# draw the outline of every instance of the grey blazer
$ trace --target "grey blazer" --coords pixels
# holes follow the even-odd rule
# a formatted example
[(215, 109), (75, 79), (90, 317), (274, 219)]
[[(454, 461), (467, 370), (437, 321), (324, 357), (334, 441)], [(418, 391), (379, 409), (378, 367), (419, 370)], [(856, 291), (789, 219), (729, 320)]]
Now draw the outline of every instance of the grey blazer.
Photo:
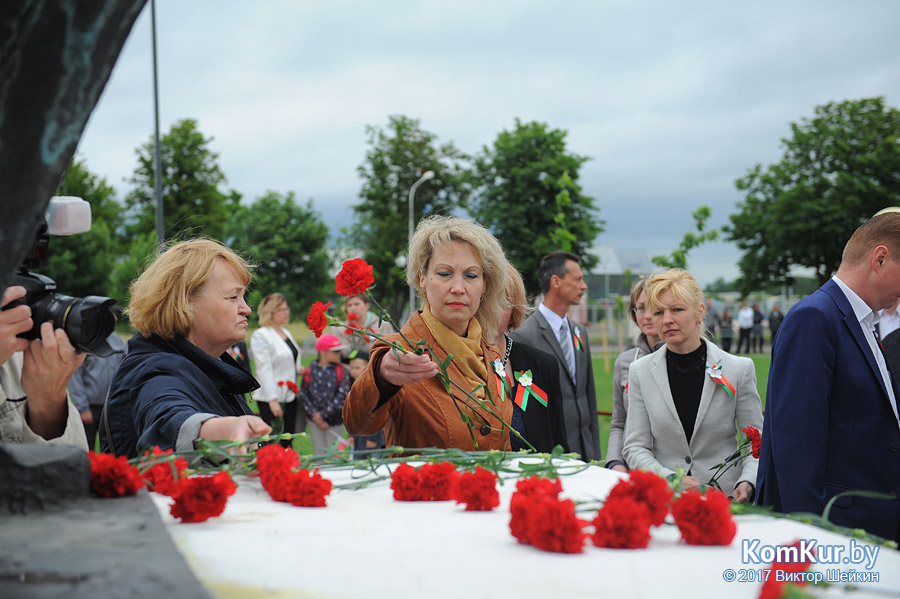
[[(577, 388), (565, 364), (563, 354), (556, 335), (540, 311), (535, 311), (523, 324), (520, 328), (510, 334), (513, 340), (542, 350), (555, 356), (559, 366), (561, 399), (563, 406), (566, 434), (570, 450), (577, 453), (586, 461), (602, 459), (592, 361), (588, 336), (585, 328), (580, 325), (574, 325), (584, 344), (583, 349), (575, 351)], [(570, 333), (573, 333), (573, 323), (569, 321)]]
[[(724, 461), (737, 450), (737, 432), (750, 425), (762, 431), (762, 414), (753, 361), (748, 358), (731, 355), (704, 338), (707, 348), (707, 366), (722, 365), (722, 375), (732, 384), (736, 391), (734, 399), (706, 373), (692, 439), (688, 445), (669, 387), (666, 360), (667, 347), (631, 363), (629, 375), (628, 412), (625, 428), (624, 457), (630, 467), (650, 471), (658, 471), (661, 476), (672, 475), (679, 466), (702, 483), (707, 483), (713, 474), (712, 467)], [(748, 456), (721, 476), (719, 482), (725, 493), (730, 493), (739, 482), (745, 481), (755, 485), (758, 460)]]

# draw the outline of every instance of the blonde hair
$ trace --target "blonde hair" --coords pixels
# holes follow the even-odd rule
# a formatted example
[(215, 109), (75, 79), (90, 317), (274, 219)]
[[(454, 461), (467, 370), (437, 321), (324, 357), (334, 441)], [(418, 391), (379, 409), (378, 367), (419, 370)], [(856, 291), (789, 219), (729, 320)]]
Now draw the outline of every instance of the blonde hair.
[(273, 293), (264, 297), (257, 310), (259, 323), (260, 326), (270, 326), (274, 313), (284, 304), (288, 304), (286, 297), (281, 293)]
[(409, 245), (406, 275), (408, 284), (416, 288), (420, 298), (427, 302), (420, 278), (426, 274), (435, 248), (447, 245), (455, 241), (468, 243), (481, 263), (484, 286), (484, 294), (475, 315), (482, 327), (484, 341), (490, 344), (497, 343), (501, 314), (509, 305), (506, 296), (508, 281), (507, 261), (500, 245), (491, 233), (484, 227), (471, 220), (444, 216), (431, 216), (421, 220), (418, 225)]
[(201, 291), (210, 278), (217, 260), (222, 259), (231, 267), (244, 285), (248, 286), (252, 278), (247, 263), (234, 252), (217, 241), (201, 238), (176, 243), (158, 255), (154, 262), (130, 285), (131, 301), (125, 312), (134, 328), (145, 337), (155, 335), (168, 339), (178, 336), (186, 337), (190, 332), (194, 316), (191, 300)]
[(858, 227), (846, 244), (842, 254), (841, 266), (851, 267), (856, 265), (878, 246), (883, 245), (888, 248), (890, 257), (893, 261), (900, 261), (900, 215), (896, 212), (885, 212), (870, 219)]
[[(652, 274), (646, 283), (647, 303), (647, 308), (654, 312), (662, 306), (659, 300), (660, 295), (668, 290), (676, 299), (685, 303), (694, 308), (695, 312), (700, 316), (701, 305), (705, 311), (705, 302), (703, 293), (699, 284), (691, 274), (682, 269), (672, 269)], [(700, 337), (704, 336), (706, 332), (705, 318), (700, 318)]]
[(507, 290), (507, 298), (511, 305), (511, 311), (508, 326), (510, 330), (518, 329), (524, 322), (532, 309), (527, 302), (526, 292), (523, 280), (518, 270), (510, 263), (508, 265), (509, 283)]

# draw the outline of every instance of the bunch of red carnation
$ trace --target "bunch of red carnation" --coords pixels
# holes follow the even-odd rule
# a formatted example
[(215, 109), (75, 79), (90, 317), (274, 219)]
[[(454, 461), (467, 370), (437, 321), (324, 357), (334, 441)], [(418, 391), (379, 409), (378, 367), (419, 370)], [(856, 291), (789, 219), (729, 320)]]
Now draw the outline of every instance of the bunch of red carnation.
[(224, 511), (228, 497), (234, 494), (236, 490), (236, 486), (227, 472), (221, 471), (211, 476), (199, 475), (179, 479), (175, 484), (172, 494), (174, 501), (170, 508), (171, 515), (183, 522), (198, 523), (219, 515)]
[(453, 463), (447, 462), (439, 462), (426, 464), (416, 469), (405, 463), (398, 466), (392, 474), (391, 488), (394, 493), (394, 499), (398, 501), (442, 501), (455, 499), (459, 475)]
[(491, 511), (499, 505), (499, 495), (496, 488), (497, 475), (476, 465), (475, 471), (460, 474), (457, 484), (455, 497), (457, 504), (466, 504), (466, 511)]
[(299, 464), (299, 457), (295, 450), (272, 444), (259, 449), (256, 456), (256, 462), (262, 486), (274, 501), (287, 502), (300, 507), (326, 507), (326, 498), (332, 490), (332, 483), (320, 475), (317, 470), (310, 472), (306, 469), (294, 470)]
[(277, 382), (278, 387), (285, 386), (289, 389), (289, 391), (295, 395), (299, 394), (299, 388), (297, 384), (293, 381), (287, 380), (282, 380)]
[[(794, 582), (789, 582), (783, 579), (790, 577), (778, 576), (775, 572), (792, 573), (799, 573), (806, 572), (809, 568), (811, 562), (805, 559), (803, 562), (773, 562), (770, 568), (770, 574), (766, 577), (763, 585), (760, 590), (759, 599), (779, 599), (784, 596), (787, 590), (787, 585), (791, 585), (802, 586), (806, 584), (805, 580)], [(799, 554), (799, 542), (796, 541), (787, 547), (798, 547)]]
[(606, 500), (615, 502), (621, 498), (629, 498), (646, 510), (650, 525), (659, 526), (663, 524), (669, 511), (669, 503), (672, 499), (673, 493), (665, 479), (654, 473), (637, 470), (630, 470), (628, 479), (621, 480), (610, 492)]
[(752, 426), (749, 426), (741, 430), (751, 441), (752, 458), (759, 458), (761, 442), (761, 434), (759, 430)]
[(131, 465), (124, 456), (115, 457), (110, 454), (89, 451), (88, 455), (91, 469), (91, 491), (100, 497), (107, 498), (134, 495), (144, 486), (144, 480), (137, 468)]
[(340, 272), (336, 278), (336, 292), (343, 297), (347, 297), (365, 293), (374, 283), (373, 267), (364, 260), (358, 258), (345, 261)]
[(559, 493), (563, 490), (559, 479), (550, 480), (537, 477), (530, 477), (518, 480), (510, 504), (510, 532), (520, 543), (528, 544), (545, 551), (568, 553), (581, 553), (583, 549), (585, 535), (583, 528), (586, 523), (575, 516), (574, 503), (570, 500), (559, 500)]
[(174, 453), (171, 449), (163, 451), (156, 445), (152, 451), (145, 452), (140, 463), (140, 467), (144, 481), (149, 490), (173, 497), (177, 481), (184, 476), (184, 472), (188, 466), (187, 460), (183, 458), (167, 459), (161, 457)]
[(651, 537), (650, 533), (651, 523), (649, 512), (646, 507), (629, 495), (619, 495), (607, 499), (592, 523), (594, 527), (594, 532), (591, 537), (595, 546), (600, 547), (619, 549), (635, 549), (646, 548)]
[(310, 330), (314, 333), (317, 338), (321, 336), (324, 330), (328, 325), (326, 314), (327, 310), (332, 305), (330, 301), (326, 304), (317, 301), (313, 305), (307, 317), (307, 323)]
[(671, 505), (672, 514), (685, 542), (694, 545), (729, 545), (736, 534), (736, 526), (733, 521), (730, 509), (730, 500), (722, 491), (712, 488), (708, 488), (704, 494), (695, 489), (685, 490)]

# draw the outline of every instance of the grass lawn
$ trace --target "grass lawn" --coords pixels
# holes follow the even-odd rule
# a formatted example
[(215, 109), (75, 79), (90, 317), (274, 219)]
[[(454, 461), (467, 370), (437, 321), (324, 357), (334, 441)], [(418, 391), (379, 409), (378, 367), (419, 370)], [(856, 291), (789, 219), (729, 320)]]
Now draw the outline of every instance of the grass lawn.
[[(612, 385), (613, 375), (612, 370), (616, 355), (610, 355), (608, 361), (608, 371), (602, 354), (592, 353), (595, 384), (595, 388), (597, 396), (597, 406), (599, 411), (612, 412)], [(771, 357), (770, 353), (749, 354), (756, 368), (757, 387), (764, 409), (769, 368)], [(605, 459), (611, 416), (598, 415), (600, 436), (604, 459)]]

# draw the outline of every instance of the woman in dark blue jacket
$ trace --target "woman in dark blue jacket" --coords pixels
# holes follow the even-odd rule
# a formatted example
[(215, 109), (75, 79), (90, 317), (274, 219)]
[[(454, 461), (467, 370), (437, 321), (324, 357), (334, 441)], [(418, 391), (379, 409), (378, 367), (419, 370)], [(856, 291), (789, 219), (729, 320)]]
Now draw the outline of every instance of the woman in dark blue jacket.
[(270, 432), (270, 426), (250, 412), (243, 395), (260, 387), (255, 379), (239, 367), (227, 353), (227, 349), (246, 337), (247, 317), (251, 312), (243, 297), (251, 278), (246, 263), (231, 250), (212, 240), (198, 239), (175, 244), (164, 253), (131, 285), (132, 298), (127, 313), (138, 333), (129, 341), (129, 352), (113, 379), (101, 426), (101, 446), (103, 451), (133, 457), (154, 446), (181, 451), (193, 449), (196, 438), (239, 441)]

